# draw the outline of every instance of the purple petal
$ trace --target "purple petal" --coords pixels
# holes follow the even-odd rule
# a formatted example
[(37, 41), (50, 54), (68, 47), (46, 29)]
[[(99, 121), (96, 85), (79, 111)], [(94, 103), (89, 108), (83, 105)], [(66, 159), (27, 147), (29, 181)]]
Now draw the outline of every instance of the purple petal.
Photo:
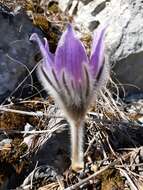
[(75, 35), (71, 25), (69, 23), (66, 30), (61, 37), (61, 38), (58, 44), (55, 56), (55, 64), (57, 73), (61, 73), (61, 72), (63, 69), (67, 76), (75, 82), (75, 83), (82, 79), (83, 75), (83, 64), (88, 62), (88, 59), (86, 54), (85, 49), (83, 45), (80, 41)]
[(44, 62), (43, 60), (44, 65), (48, 70), (49, 68), (49, 67), (53, 66), (53, 63), (54, 59), (53, 55), (49, 50), (49, 48), (47, 40), (44, 38), (45, 44), (42, 43), (42, 42), (36, 33), (33, 33), (30, 38), (31, 41), (34, 41), (38, 43), (41, 53), (43, 57)]
[(44, 38), (45, 45), (44, 43), (44, 45), (47, 52), (52, 61), (54, 62), (54, 54), (50, 52), (49, 47), (49, 46), (48, 42), (46, 38)]
[(104, 41), (105, 33), (107, 26), (102, 26), (98, 28), (94, 35), (92, 47), (91, 52), (90, 62), (91, 72), (94, 75), (92, 76), (97, 76), (98, 73), (103, 63), (104, 59), (104, 47), (105, 49)]

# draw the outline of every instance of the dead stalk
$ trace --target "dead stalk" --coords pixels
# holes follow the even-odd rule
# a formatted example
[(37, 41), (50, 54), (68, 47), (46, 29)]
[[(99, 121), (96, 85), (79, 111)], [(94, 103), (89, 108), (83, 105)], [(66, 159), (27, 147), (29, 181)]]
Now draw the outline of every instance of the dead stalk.
[[(129, 152), (129, 153), (125, 155), (120, 158), (119, 158), (112, 162), (108, 165), (98, 171), (86, 178), (71, 186), (65, 189), (66, 190), (73, 190), (80, 187), (81, 185), (85, 184), (91, 180), (92, 179), (96, 177), (108, 169), (112, 168), (113, 167), (119, 162), (120, 162), (121, 159), (126, 160), (128, 157), (129, 159), (129, 157), (132, 153), (133, 152)], [(138, 189), (133, 189), (136, 190)]]

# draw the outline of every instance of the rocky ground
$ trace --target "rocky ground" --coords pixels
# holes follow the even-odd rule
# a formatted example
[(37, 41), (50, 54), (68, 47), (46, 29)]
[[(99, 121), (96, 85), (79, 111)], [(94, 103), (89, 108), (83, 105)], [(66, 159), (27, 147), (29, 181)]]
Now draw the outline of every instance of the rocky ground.
[[(31, 33), (36, 30), (41, 36), (46, 36), (50, 43), (50, 49), (54, 52), (58, 40), (67, 22), (73, 19), (71, 15), (67, 12), (62, 12), (56, 1), (49, 1), (46, 5), (45, 1), (31, 0), (13, 0), (1, 1), (0, 10), (0, 18), (1, 28), (9, 27), (10, 31), (6, 34), (10, 37), (0, 42), (0, 59), (4, 60), (4, 66), (0, 68), (0, 95), (1, 99), (0, 114), (0, 190), (14, 189), (21, 190), (29, 189), (50, 190), (68, 190), (79, 189), (86, 190), (90, 189), (101, 190), (143, 190), (143, 93), (133, 93), (121, 99), (113, 93), (114, 100), (107, 89), (98, 100), (98, 104), (91, 107), (86, 117), (85, 122), (84, 154), (85, 168), (78, 172), (72, 172), (70, 166), (71, 162), (70, 157), (70, 137), (69, 126), (62, 114), (61, 110), (58, 109), (51, 97), (44, 93), (33, 72), (37, 62), (41, 59), (37, 48), (28, 43), (28, 38)], [(30, 75), (25, 72), (20, 66), (17, 61), (30, 65)], [(81, 37), (88, 49), (91, 40), (90, 35), (85, 34)], [(15, 32), (15, 27), (19, 26), (19, 19), (25, 27), (20, 34)], [(28, 52), (33, 48), (28, 58), (20, 50), (22, 44), (24, 49), (26, 47)], [(22, 39), (22, 43), (14, 46), (10, 46), (11, 42)], [(113, 82), (108, 87), (112, 93), (113, 87)], [(28, 83), (34, 88), (24, 88)], [(16, 56), (11, 53), (13, 49), (17, 51)], [(11, 74), (12, 67), (18, 69)], [(6, 59), (8, 54), (14, 59)], [(19, 86), (19, 78), (23, 77)], [(30, 79), (24, 80), (28, 75)], [(8, 44), (8, 48), (5, 48), (5, 44)], [(17, 70), (19, 74), (16, 76)], [(31, 75), (33, 79), (31, 83)]]

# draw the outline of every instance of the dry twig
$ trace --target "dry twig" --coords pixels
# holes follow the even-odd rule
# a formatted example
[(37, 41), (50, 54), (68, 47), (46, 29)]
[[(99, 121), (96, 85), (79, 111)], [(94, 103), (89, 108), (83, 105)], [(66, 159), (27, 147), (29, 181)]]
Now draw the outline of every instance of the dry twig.
[[(129, 152), (129, 153), (125, 155), (120, 158), (119, 158), (112, 162), (108, 165), (98, 171), (86, 178), (71, 186), (65, 189), (66, 190), (75, 190), (75, 189), (80, 187), (80, 186), (85, 184), (91, 180), (92, 179), (96, 177), (108, 169), (113, 168), (111, 167), (115, 167), (115, 165), (119, 162), (120, 162), (121, 159), (126, 160), (128, 157), (129, 159), (129, 157), (132, 153), (133, 152)], [(136, 190), (138, 189), (133, 189)]]

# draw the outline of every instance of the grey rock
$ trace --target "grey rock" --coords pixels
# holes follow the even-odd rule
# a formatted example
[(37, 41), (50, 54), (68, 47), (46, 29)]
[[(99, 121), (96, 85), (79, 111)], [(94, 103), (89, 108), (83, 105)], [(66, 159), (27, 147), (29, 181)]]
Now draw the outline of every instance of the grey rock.
[(69, 167), (71, 162), (70, 159), (70, 130), (69, 125), (65, 119), (59, 117), (64, 115), (63, 114), (55, 105), (49, 105), (48, 109), (47, 111), (48, 115), (53, 115), (57, 117), (52, 117), (47, 120), (48, 121), (46, 125), (45, 126), (45, 131), (46, 129), (50, 132), (40, 135), (38, 140), (37, 138), (37, 142), (34, 146), (38, 148), (36, 152), (34, 149), (32, 160), (32, 167), (35, 168), (35, 164), (38, 163), (38, 167), (45, 165), (48, 165), (53, 168), (60, 174), (61, 174)]
[[(60, 174), (62, 173), (69, 167), (70, 163), (70, 137), (69, 132), (66, 128), (63, 130), (57, 130), (57, 132), (53, 132), (55, 133), (50, 137), (52, 138), (47, 139), (43, 145), (41, 146), (40, 147), (34, 156), (33, 162), (34, 164), (37, 162), (38, 162), (38, 166), (41, 166), (46, 164), (56, 169)], [(66, 127), (68, 127), (67, 125)]]
[[(40, 30), (33, 26), (32, 23), (27, 16), (23, 11), (21, 11), (15, 15), (11, 13), (9, 9), (0, 4), (0, 38), (1, 36), (0, 45), (0, 102), (1, 102), (11, 94), (27, 76), (32, 69), (35, 65), (34, 57), (38, 50), (29, 40), (29, 36), (34, 32), (36, 32), (40, 33)], [(21, 89), (25, 86), (31, 84), (30, 81), (30, 77), (22, 84)], [(16, 96), (20, 96), (20, 91), (15, 91), (17, 92)]]
[[(80, 30), (80, 31), (84, 31), (91, 32), (96, 29), (99, 23), (103, 24), (105, 23), (109, 23), (109, 26), (107, 30), (106, 39), (106, 50), (109, 57), (110, 63), (114, 65), (114, 70), (116, 74), (114, 77), (118, 79), (124, 86), (127, 92), (127, 93), (131, 93), (141, 91), (143, 91), (143, 30), (143, 1), (141, 0), (99, 0), (85, 1), (79, 0), (79, 2), (74, 0), (72, 5), (71, 5), (69, 10), (69, 14), (72, 14), (72, 12), (76, 6), (76, 3), (78, 3), (77, 11), (74, 16), (74, 20), (75, 24)], [(59, 0), (59, 5), (64, 12), (67, 7), (69, 0), (64, 0), (66, 1)]]
[(141, 125), (139, 126), (136, 125), (135, 127), (130, 125), (131, 126), (121, 124), (121, 125), (117, 126), (119, 125), (114, 126), (110, 126), (110, 129), (106, 129), (108, 130), (106, 131), (109, 136), (109, 140), (114, 149), (125, 148), (129, 147), (127, 148), (139, 147), (143, 145), (143, 127)]
[(20, 190), (20, 187), (21, 187), (23, 190), (26, 185), (27, 185), (27, 186), (31, 184), (31, 179), (33, 182), (34, 186), (42, 185), (41, 184), (42, 181), (46, 182), (44, 181), (49, 182), (53, 182), (57, 181), (57, 177), (62, 177), (60, 176), (59, 176), (56, 170), (50, 166), (46, 165), (42, 165), (44, 166), (40, 166), (38, 167), (28, 175), (28, 177), (24, 180), (22, 185), (21, 186), (16, 189), (19, 190)]

